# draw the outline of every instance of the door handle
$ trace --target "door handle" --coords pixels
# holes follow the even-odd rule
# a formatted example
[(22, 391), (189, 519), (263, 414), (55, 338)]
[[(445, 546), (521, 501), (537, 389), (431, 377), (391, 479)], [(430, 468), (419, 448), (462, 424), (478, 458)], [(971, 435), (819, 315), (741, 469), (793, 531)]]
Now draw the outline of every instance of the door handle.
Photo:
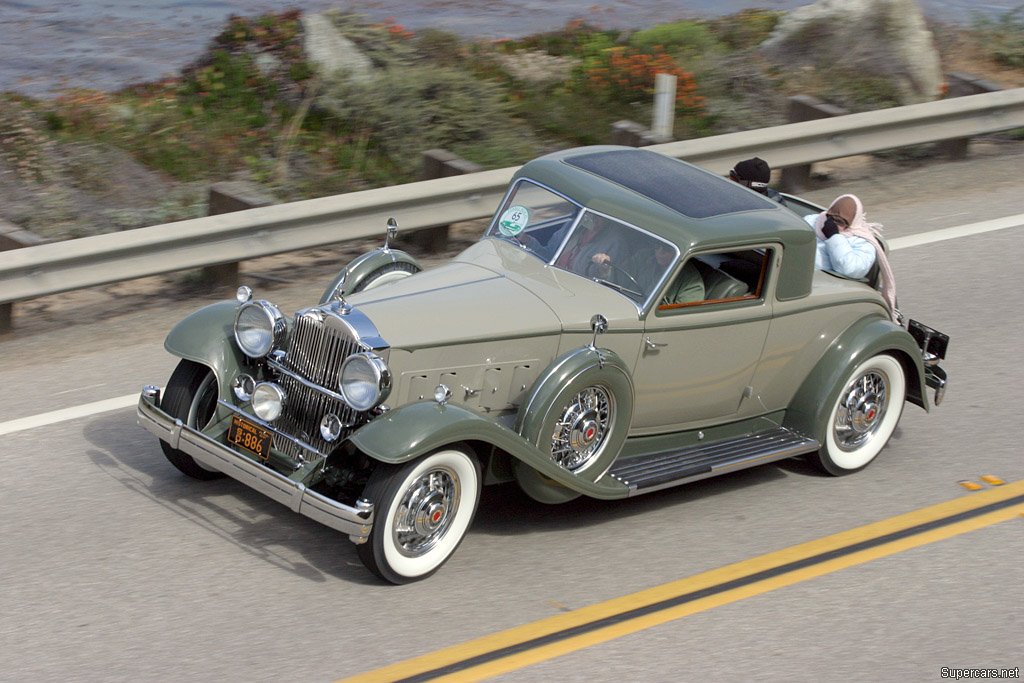
[(652, 350), (663, 347), (667, 347), (669, 345), (666, 343), (657, 343), (652, 341), (648, 335), (644, 340), (647, 349)]

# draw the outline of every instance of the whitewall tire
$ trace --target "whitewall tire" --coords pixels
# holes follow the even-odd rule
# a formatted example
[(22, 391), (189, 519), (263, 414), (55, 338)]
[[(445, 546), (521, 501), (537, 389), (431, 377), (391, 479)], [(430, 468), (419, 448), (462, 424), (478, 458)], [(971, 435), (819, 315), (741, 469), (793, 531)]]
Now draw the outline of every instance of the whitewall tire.
[(861, 470), (874, 460), (890, 439), (899, 421), (906, 397), (906, 380), (902, 364), (891, 355), (879, 354), (857, 366), (848, 376), (831, 410), (826, 427), (824, 442), (818, 454), (819, 465), (831, 475), (843, 475)]
[(459, 448), (446, 448), (400, 466), (380, 465), (368, 481), (364, 495), (375, 504), (375, 519), (370, 538), (357, 548), (360, 558), (371, 571), (390, 583), (401, 584), (421, 580), (436, 572), (451, 556), (464, 538), (472, 522), (479, 501), (481, 485), (480, 468), (475, 457), (467, 450)]

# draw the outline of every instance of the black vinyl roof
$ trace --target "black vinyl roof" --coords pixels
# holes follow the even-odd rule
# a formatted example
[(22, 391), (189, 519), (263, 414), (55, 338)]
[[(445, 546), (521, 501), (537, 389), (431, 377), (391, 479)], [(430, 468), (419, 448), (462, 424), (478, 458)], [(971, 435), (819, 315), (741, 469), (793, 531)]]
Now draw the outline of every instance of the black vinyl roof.
[(698, 219), (738, 212), (768, 208), (766, 204), (769, 200), (746, 191), (739, 184), (732, 187), (710, 174), (666, 156), (642, 149), (615, 149), (573, 156), (565, 158), (564, 162), (613, 182), (670, 208), (685, 216)]

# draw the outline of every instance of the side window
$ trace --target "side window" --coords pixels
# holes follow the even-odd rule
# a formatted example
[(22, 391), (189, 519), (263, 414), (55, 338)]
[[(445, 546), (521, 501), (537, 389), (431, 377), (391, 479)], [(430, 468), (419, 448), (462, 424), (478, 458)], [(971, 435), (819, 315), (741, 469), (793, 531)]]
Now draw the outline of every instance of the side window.
[(688, 259), (663, 292), (657, 309), (661, 311), (703, 306), (711, 304), (761, 299), (773, 253), (771, 249), (760, 248), (716, 253), (698, 254)]

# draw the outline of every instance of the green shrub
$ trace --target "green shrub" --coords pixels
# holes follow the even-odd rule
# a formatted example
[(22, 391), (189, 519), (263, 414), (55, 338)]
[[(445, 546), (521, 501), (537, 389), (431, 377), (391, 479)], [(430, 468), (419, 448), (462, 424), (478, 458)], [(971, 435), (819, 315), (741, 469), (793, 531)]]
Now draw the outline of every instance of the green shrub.
[(759, 9), (746, 9), (737, 13), (716, 19), (709, 22), (709, 26), (719, 40), (732, 50), (743, 50), (757, 46), (769, 36), (785, 13), (780, 11)]
[(526, 160), (519, 153), (524, 147), (518, 124), (510, 117), (510, 109), (502, 89), (496, 82), (479, 80), (462, 70), (450, 67), (414, 66), (389, 71), (365, 84), (353, 83), (335, 84), (328, 92), (327, 105), (343, 124), (351, 130), (364, 130), (400, 165), (419, 168), (419, 153), (439, 146), (459, 154), (460, 150), (489, 146), (504, 151), (503, 158), (514, 162)]
[(1005, 65), (1016, 67), (1024, 67), (1024, 4), (998, 15), (994, 18), (975, 13), (972, 25), (975, 31), (979, 33), (980, 42), (988, 51), (994, 60)]
[(717, 39), (713, 32), (705, 25), (690, 21), (685, 21), (656, 26), (650, 29), (636, 32), (630, 37), (630, 44), (638, 48), (649, 49), (659, 46), (670, 52), (677, 52), (685, 54), (702, 54), (723, 51), (724, 47)]

